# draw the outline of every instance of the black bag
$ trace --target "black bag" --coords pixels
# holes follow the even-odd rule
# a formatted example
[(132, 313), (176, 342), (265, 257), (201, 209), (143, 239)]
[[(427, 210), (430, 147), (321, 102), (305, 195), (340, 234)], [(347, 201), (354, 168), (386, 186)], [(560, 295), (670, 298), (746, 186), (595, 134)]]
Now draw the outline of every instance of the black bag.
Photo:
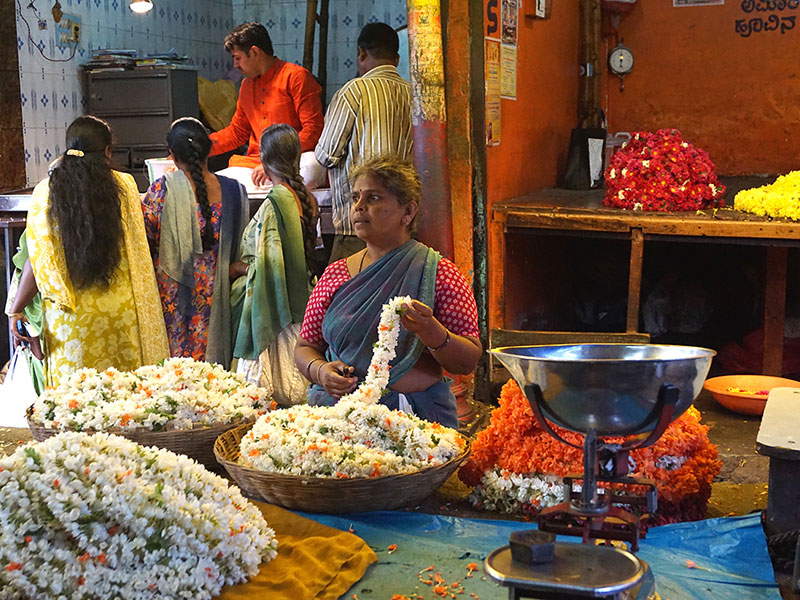
[[(560, 187), (567, 189), (584, 190), (599, 186), (603, 180), (603, 162), (605, 143), (607, 132), (606, 128), (574, 128), (571, 133), (569, 148), (566, 165), (560, 183)], [(591, 172), (594, 166), (594, 173)]]

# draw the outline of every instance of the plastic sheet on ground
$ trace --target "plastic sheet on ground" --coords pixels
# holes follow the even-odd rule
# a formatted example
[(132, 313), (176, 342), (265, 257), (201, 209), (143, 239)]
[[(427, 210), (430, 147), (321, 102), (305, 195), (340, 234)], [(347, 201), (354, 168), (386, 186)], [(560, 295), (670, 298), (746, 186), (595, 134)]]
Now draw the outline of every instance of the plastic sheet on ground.
[[(360, 600), (388, 599), (397, 594), (412, 596), (416, 593), (426, 599), (433, 599), (432, 587), (419, 581), (419, 572), (434, 565), (434, 571), (423, 572), (422, 577), (428, 579), (432, 573), (439, 572), (447, 585), (460, 579), (466, 593), (458, 597), (472, 598), (473, 593), (483, 600), (507, 597), (507, 590), (495, 584), (483, 574), (483, 560), (493, 549), (507, 544), (511, 531), (535, 528), (534, 523), (473, 519), (395, 511), (382, 511), (340, 516), (308, 514), (306, 516), (326, 525), (344, 530), (350, 529), (369, 544), (378, 555), (378, 562), (370, 567), (365, 576), (341, 598), (351, 599), (355, 593)], [(656, 591), (662, 599), (677, 600), (780, 599), (758, 513), (741, 517), (730, 517), (651, 528), (640, 544), (638, 556), (649, 563), (656, 579)], [(467, 565), (476, 562), (479, 568), (469, 579)], [(558, 541), (578, 543), (579, 539), (558, 535)], [(390, 553), (388, 548), (395, 543), (398, 549)], [(691, 561), (697, 568), (689, 568), (686, 561)]]

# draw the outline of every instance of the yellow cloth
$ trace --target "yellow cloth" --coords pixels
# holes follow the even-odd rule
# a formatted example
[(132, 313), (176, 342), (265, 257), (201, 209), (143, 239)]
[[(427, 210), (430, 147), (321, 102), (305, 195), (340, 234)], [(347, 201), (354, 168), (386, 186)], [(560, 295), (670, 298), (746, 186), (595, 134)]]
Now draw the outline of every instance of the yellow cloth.
[(146, 238), (138, 191), (131, 175), (113, 172), (119, 186), (124, 240), (121, 249), (121, 261), (108, 289), (95, 285), (83, 290), (74, 290), (67, 268), (65, 256), (58, 231), (51, 229), (48, 217), (49, 197), (49, 180), (45, 179), (36, 186), (28, 215), (27, 228), (29, 254), (36, 282), (43, 299), (43, 319), (42, 336), (45, 354), (45, 384), (52, 386), (79, 368), (90, 367), (101, 369), (112, 366), (126, 371), (154, 363), (169, 356), (164, 320)]
[(207, 122), (215, 132), (228, 127), (235, 112), (238, 93), (234, 82), (224, 79), (213, 82), (198, 76), (198, 93), (199, 105)]
[(260, 509), (270, 527), (275, 531), (278, 541), (278, 556), (272, 561), (262, 565), (259, 574), (247, 583), (225, 588), (219, 596), (218, 600), (250, 600), (255, 598), (274, 600), (335, 600), (348, 591), (353, 584), (360, 580), (369, 565), (377, 561), (375, 553), (363, 540), (352, 534), (325, 526), (278, 507), (260, 502), (250, 501)]

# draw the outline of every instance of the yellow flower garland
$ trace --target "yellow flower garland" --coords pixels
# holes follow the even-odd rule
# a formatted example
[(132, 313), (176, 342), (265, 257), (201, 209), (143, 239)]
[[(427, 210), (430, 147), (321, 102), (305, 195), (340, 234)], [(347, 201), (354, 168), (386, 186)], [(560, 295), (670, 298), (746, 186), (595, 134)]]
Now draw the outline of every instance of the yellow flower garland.
[(762, 216), (767, 216), (775, 218), (788, 218), (794, 220), (800, 220), (800, 171), (794, 171), (779, 177), (774, 183), (756, 188), (740, 191), (734, 198), (734, 209)]

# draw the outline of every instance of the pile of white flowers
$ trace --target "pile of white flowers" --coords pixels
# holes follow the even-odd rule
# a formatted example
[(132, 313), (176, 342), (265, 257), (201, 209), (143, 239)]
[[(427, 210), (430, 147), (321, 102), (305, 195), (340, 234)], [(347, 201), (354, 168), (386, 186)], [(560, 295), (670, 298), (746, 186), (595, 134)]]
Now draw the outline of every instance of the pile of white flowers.
[(257, 573), (261, 563), (276, 557), (277, 541), (260, 512), (223, 479), (210, 473), (190, 459), (164, 450), (142, 446), (115, 435), (65, 432), (40, 443), (19, 447), (14, 454), (0, 459), (0, 598), (44, 599), (208, 599), (218, 594), (223, 586), (243, 582)]
[(554, 475), (518, 474), (496, 468), (484, 473), (479, 484), (473, 491), (469, 497), (470, 502), (476, 506), (488, 510), (512, 514), (521, 512), (521, 508), (526, 505), (530, 505), (539, 509), (555, 505), (566, 500), (562, 478)]
[(142, 429), (156, 431), (167, 430), (182, 430), (254, 419), (272, 405), (265, 390), (248, 383), (243, 376), (225, 370), (218, 365), (197, 361), (190, 358), (170, 358), (156, 365), (143, 366), (134, 371), (125, 372), (110, 368), (100, 371), (89, 368), (79, 369), (57, 388), (46, 390), (34, 403), (32, 417), (34, 423), (47, 428), (76, 431), (128, 431)]
[(241, 440), (240, 451), (242, 464), (262, 470), (284, 474), (344, 478), (370, 477), (417, 472), (422, 468), (443, 464), (461, 453), (466, 445), (463, 437), (454, 430), (387, 407), (378, 403), (389, 382), (389, 363), (395, 356), (403, 304), (411, 304), (411, 297), (394, 297), (383, 306), (373, 357), (364, 381), (354, 392), (345, 396), (334, 406), (297, 406), (271, 412), (260, 417), (251, 431)]
[(240, 441), (241, 464), (261, 470), (287, 474), (341, 478), (370, 477), (415, 472), (425, 467), (441, 465), (464, 451), (465, 441), (457, 431), (387, 407), (381, 404), (367, 404), (358, 400), (342, 400), (333, 406), (298, 406), (277, 410), (260, 417), (249, 433)]

